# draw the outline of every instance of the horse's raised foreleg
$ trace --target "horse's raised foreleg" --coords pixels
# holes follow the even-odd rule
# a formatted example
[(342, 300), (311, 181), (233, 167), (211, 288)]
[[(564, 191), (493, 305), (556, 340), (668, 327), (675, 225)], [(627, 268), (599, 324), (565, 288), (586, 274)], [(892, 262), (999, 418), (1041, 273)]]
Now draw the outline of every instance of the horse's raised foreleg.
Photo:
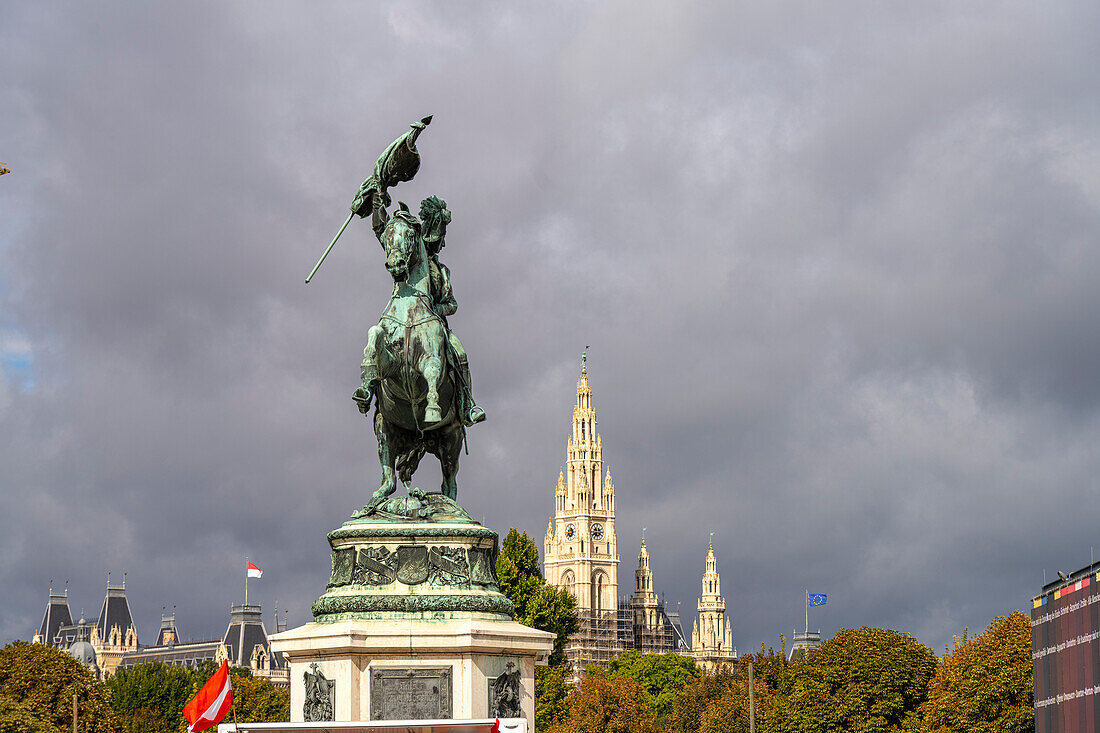
[(368, 330), (366, 346), (364, 350), (364, 356), (361, 366), (361, 377), (364, 388), (372, 388), (377, 385), (382, 370), (380, 361), (385, 353), (384, 340), (383, 342), (384, 332), (381, 326), (375, 325)]
[(421, 365), (421, 372), (427, 384), (427, 391), (425, 413), (425, 423), (430, 424), (438, 423), (443, 419), (439, 401), (439, 390), (443, 377), (443, 364), (441, 358), (433, 356), (424, 358)]
[(418, 370), (426, 381), (427, 391), (424, 418), (426, 424), (436, 424), (442, 421), (442, 411), (440, 407), (439, 393), (445, 374), (445, 363), (446, 333), (441, 323), (436, 320), (422, 326), (422, 330), (416, 334), (421, 355), (418, 365)]

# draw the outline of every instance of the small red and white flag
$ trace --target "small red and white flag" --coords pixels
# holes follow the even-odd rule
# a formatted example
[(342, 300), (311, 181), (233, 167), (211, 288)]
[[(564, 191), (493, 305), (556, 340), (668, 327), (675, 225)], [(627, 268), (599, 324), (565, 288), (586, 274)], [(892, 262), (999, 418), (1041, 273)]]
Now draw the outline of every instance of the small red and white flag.
[(247, 577), (252, 578), (261, 578), (263, 571), (257, 566), (251, 562), (247, 562)]
[(218, 670), (184, 707), (182, 713), (189, 723), (188, 733), (198, 733), (219, 724), (229, 711), (233, 702), (233, 696), (227, 661), (223, 661)]

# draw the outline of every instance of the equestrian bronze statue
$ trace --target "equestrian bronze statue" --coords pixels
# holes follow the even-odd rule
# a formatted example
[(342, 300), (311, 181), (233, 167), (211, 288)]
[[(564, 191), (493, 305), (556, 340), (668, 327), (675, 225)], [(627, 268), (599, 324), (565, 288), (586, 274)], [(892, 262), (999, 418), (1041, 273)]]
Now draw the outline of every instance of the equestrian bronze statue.
[[(387, 147), (377, 161), (372, 175), (362, 184), (351, 206), (352, 216), (371, 217), (372, 228), (386, 256), (385, 266), (395, 281), (393, 291), (378, 323), (368, 330), (361, 370), (361, 385), (352, 396), (364, 416), (374, 404), (373, 422), (382, 472), (381, 484), (367, 505), (353, 514), (353, 518), (367, 517), (378, 511), (397, 488), (397, 478), (426, 507), (425, 493), (411, 486), (412, 476), (425, 452), (439, 458), (443, 476), (441, 494), (452, 501), (457, 500), (457, 474), (466, 428), (486, 419), (486, 412), (474, 402), (467, 354), (446, 320), (458, 310), (449, 269), (439, 260), (451, 214), (443, 200), (434, 195), (422, 201), (417, 216), (401, 201), (391, 216), (389, 188), (413, 178), (421, 163), (415, 141), (432, 119), (427, 116)], [(335, 238), (321, 261), (335, 245)]]

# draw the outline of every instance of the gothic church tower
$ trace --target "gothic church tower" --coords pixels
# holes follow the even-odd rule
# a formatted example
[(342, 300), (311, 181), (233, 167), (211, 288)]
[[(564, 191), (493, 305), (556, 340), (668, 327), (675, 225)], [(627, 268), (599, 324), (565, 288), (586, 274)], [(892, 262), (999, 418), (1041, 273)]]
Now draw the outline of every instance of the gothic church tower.
[(603, 472), (602, 441), (596, 430), (597, 421), (588, 380), (584, 355), (573, 414), (571, 433), (567, 441), (566, 466), (559, 474), (555, 495), (555, 514), (548, 524), (544, 545), (544, 571), (548, 584), (569, 589), (576, 598), (581, 628), (567, 647), (567, 655), (576, 670), (583, 670), (583, 665), (594, 661), (603, 663), (622, 650), (617, 638), (618, 590), (617, 571), (619, 559), (615, 529), (615, 492), (610, 470)]
[(692, 640), (692, 655), (704, 671), (713, 671), (720, 665), (734, 662), (737, 658), (737, 652), (732, 643), (732, 632), (725, 615), (725, 602), (721, 595), (720, 578), (717, 567), (717, 561), (711, 541), (706, 559), (705, 571), (702, 577), (702, 593), (697, 606), (698, 616), (693, 627)]
[(638, 565), (635, 575), (635, 588), (631, 601), (634, 641), (635, 648), (665, 652), (663, 646), (667, 645), (662, 635), (665, 625), (661, 605), (654, 587), (653, 574), (649, 562), (649, 554), (645, 544), (644, 531), (638, 556)]

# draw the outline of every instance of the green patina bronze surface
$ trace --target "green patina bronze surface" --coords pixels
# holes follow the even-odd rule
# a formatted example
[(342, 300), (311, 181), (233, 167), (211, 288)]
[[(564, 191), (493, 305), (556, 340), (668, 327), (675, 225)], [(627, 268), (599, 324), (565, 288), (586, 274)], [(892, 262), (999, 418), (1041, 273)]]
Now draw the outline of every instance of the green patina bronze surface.
[[(439, 458), (443, 476), (440, 493), (452, 502), (457, 499), (457, 474), (468, 427), (485, 420), (485, 411), (474, 402), (467, 353), (447, 321), (458, 309), (449, 268), (439, 260), (452, 214), (442, 199), (434, 195), (422, 200), (417, 216), (401, 201), (391, 215), (391, 188), (414, 177), (422, 162), (415, 142), (431, 121), (430, 115), (413, 124), (378, 156), (373, 172), (361, 186), (351, 206), (351, 217), (370, 218), (372, 229), (385, 254), (385, 265), (395, 285), (378, 323), (369, 329), (360, 370), (361, 383), (352, 396), (362, 414), (372, 416), (382, 474), (381, 483), (367, 504), (351, 516), (358, 519), (381, 515), (385, 519), (429, 520), (433, 511), (453, 514), (447, 518), (470, 518), (458, 507), (442, 507), (425, 499), (425, 492), (412, 487), (412, 475), (427, 452)], [(404, 504), (390, 501), (400, 479), (411, 495)], [(347, 226), (346, 221), (308, 278), (308, 283)], [(411, 500), (419, 500), (420, 507), (410, 506)]]
[(312, 610), (315, 620), (319, 622), (329, 622), (354, 618), (371, 618), (370, 614), (381, 613), (401, 613), (466, 612), (496, 614), (509, 619), (514, 618), (515, 608), (511, 601), (502, 595), (456, 595), (384, 595), (324, 596), (313, 603)]
[[(466, 428), (485, 420), (485, 412), (474, 401), (467, 353), (448, 323), (458, 309), (450, 269), (439, 260), (452, 215), (443, 199), (432, 195), (422, 201), (416, 215), (401, 201), (394, 208), (389, 189), (414, 177), (422, 164), (416, 141), (431, 121), (430, 115), (415, 123), (384, 150), (352, 202), (351, 214), (306, 281), (310, 281), (354, 216), (369, 218), (394, 284), (379, 321), (369, 329), (360, 367), (360, 385), (352, 395), (359, 411), (372, 420), (381, 468), (381, 483), (367, 504), (328, 537), (333, 550), (332, 569), (325, 594), (312, 605), (318, 622), (350, 618), (397, 618), (404, 614), (491, 614), (512, 619), (514, 605), (500, 593), (496, 574), (497, 534), (477, 524), (457, 502), (459, 457), (466, 442)], [(440, 461), (443, 478), (439, 492), (426, 492), (412, 485), (413, 474), (428, 452)], [(392, 497), (400, 480), (409, 495)]]
[(478, 524), (467, 526), (454, 526), (410, 525), (406, 527), (400, 526), (375, 526), (349, 521), (339, 528), (330, 532), (327, 536), (330, 542), (337, 540), (406, 537), (426, 538), (449, 537), (466, 537), (491, 539), (495, 545), (498, 536), (496, 532)]
[(429, 546), (405, 544), (394, 547), (385, 545), (359, 545), (337, 549), (332, 556), (332, 568), (327, 589), (346, 587), (367, 589), (382, 588), (398, 582), (411, 586), (427, 583), (431, 586), (449, 586), (461, 589), (478, 589), (499, 592), (498, 580), (495, 573), (496, 547), (471, 547), (444, 545)]
[(434, 523), (439, 522), (477, 524), (472, 518), (456, 501), (438, 492), (425, 492), (412, 486), (407, 497), (389, 497), (376, 502), (371, 512), (360, 511), (353, 514), (353, 519), (347, 523), (364, 525), (399, 522)]
[[(401, 518), (384, 521), (375, 514), (367, 518), (349, 521), (327, 535), (332, 551), (331, 571), (324, 595), (313, 604), (315, 619), (329, 621), (357, 614), (359, 618), (398, 618), (405, 612), (421, 617), (426, 613), (489, 613), (514, 618), (512, 603), (500, 591), (496, 570), (498, 533), (469, 520), (450, 520), (445, 523)], [(437, 502), (445, 507), (458, 506), (436, 494)], [(396, 509), (395, 505), (384, 503), (383, 508)], [(404, 507), (404, 500), (390, 499)]]

